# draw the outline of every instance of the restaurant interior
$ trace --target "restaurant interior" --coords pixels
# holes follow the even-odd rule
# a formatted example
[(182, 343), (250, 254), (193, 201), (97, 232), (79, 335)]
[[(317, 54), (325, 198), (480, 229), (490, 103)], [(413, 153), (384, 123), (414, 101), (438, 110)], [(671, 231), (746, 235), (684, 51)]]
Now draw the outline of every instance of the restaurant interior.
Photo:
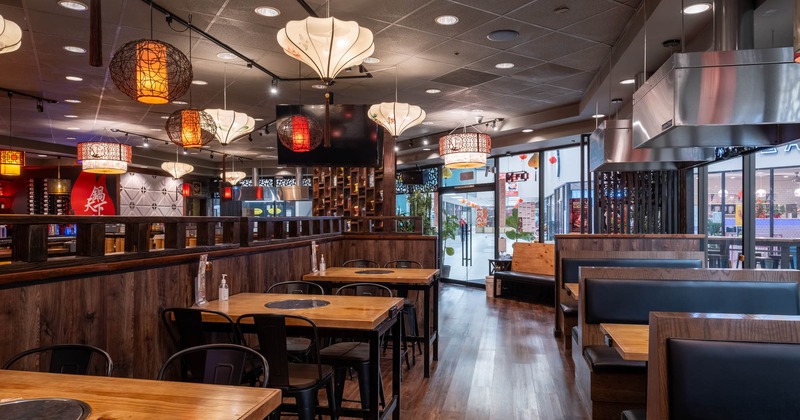
[(343, 418), (394, 419), (791, 419), (800, 411), (800, 215), (800, 0), (334, 0), (0, 0), (0, 321), (6, 328), (0, 347), (0, 419), (212, 418), (217, 419)]

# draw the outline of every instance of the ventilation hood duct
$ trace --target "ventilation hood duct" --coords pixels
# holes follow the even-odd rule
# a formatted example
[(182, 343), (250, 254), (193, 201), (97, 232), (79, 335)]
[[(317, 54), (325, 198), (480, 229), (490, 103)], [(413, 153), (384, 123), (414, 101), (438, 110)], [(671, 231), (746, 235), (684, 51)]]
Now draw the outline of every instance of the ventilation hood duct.
[(638, 148), (691, 147), (772, 146), (800, 139), (800, 107), (797, 102), (800, 97), (800, 65), (794, 62), (792, 48), (766, 49), (674, 54), (633, 97), (633, 145)]
[(662, 170), (675, 170), (694, 165), (713, 158), (713, 149), (693, 148), (648, 148), (634, 149), (632, 143), (631, 120), (625, 119), (623, 120), (606, 120), (591, 134), (589, 151), (590, 169), (594, 171), (639, 171)]

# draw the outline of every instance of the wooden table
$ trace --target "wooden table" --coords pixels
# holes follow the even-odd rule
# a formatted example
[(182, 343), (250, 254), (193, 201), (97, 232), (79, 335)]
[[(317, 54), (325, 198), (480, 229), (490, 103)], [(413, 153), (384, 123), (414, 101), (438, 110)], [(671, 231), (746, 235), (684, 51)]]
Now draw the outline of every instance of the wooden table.
[(36, 398), (67, 398), (83, 401), (91, 407), (90, 419), (144, 419), (167, 418), (247, 419), (262, 419), (274, 411), (281, 404), (281, 391), (276, 389), (229, 386), (111, 377), (58, 374), (5, 370), (0, 370), (0, 402)]
[(564, 286), (570, 296), (571, 296), (577, 300), (579, 300), (579, 284), (577, 283), (566, 283)]
[[(320, 336), (348, 338), (369, 342), (371, 377), (375, 379), (371, 385), (371, 393), (370, 410), (351, 408), (341, 408), (338, 414), (342, 416), (376, 419), (387, 418), (390, 412), (395, 420), (399, 419), (400, 393), (400, 321), (404, 299), (395, 298), (353, 296), (244, 293), (230, 296), (229, 300), (225, 302), (215, 300), (201, 306), (205, 309), (210, 309), (225, 313), (235, 320), (243, 314), (254, 313), (297, 315), (307, 317), (317, 324)], [(381, 414), (379, 402), (379, 385), (380, 337), (390, 330), (393, 336), (392, 363), (392, 395)], [(266, 303), (288, 300), (310, 300), (312, 299), (328, 301), (330, 305), (306, 309), (278, 309), (265, 307)], [(204, 314), (203, 321), (208, 322), (222, 322), (221, 317), (210, 314)]]
[(600, 329), (607, 337), (609, 342), (609, 346), (613, 346), (624, 360), (641, 361), (648, 361), (649, 335), (649, 326), (636, 324), (622, 324), (600, 323)]
[(430, 377), (431, 345), (433, 349), (433, 360), (438, 360), (438, 307), (439, 303), (438, 282), (439, 269), (422, 268), (384, 268), (330, 267), (324, 272), (311, 273), (303, 276), (303, 280), (315, 282), (327, 287), (330, 292), (332, 284), (342, 284), (364, 282), (381, 284), (398, 291), (401, 296), (406, 297), (409, 290), (422, 290), (424, 299), (423, 316), (423, 329), (422, 336), (406, 336), (410, 341), (423, 343), (424, 363), (424, 377)]

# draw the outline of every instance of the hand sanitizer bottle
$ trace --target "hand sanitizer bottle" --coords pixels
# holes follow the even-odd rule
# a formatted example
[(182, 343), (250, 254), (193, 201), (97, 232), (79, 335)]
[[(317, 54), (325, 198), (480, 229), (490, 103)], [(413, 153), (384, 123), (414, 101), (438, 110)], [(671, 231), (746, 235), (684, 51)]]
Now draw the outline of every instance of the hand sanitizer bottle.
[(321, 257), (320, 265), (319, 270), (324, 273), (326, 270), (326, 265), (324, 255), (324, 253)]
[(228, 301), (229, 297), (229, 288), (226, 279), (227, 274), (222, 274), (222, 279), (219, 288), (219, 300), (222, 301)]

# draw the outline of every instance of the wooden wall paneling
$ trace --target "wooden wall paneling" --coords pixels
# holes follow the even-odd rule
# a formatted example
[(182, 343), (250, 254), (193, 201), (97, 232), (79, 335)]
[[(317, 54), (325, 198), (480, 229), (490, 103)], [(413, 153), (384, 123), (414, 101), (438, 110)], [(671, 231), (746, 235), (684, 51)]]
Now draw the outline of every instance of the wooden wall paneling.
[(133, 253), (140, 252), (147, 252), (149, 249), (150, 239), (149, 235), (150, 225), (149, 223), (142, 223), (130, 222), (125, 224), (125, 252)]
[(48, 234), (48, 226), (45, 224), (36, 224), (26, 225), (18, 224), (14, 226), (12, 246), (12, 261), (35, 262), (42, 262), (47, 260)]
[(405, 239), (388, 235), (378, 239), (371, 239), (367, 236), (359, 239), (346, 237), (344, 241), (343, 260), (337, 261), (337, 265), (349, 259), (367, 259), (377, 261), (381, 266), (392, 260), (406, 259), (418, 261), (426, 268), (436, 268), (436, 238), (431, 236), (418, 236)]
[(105, 255), (105, 224), (101, 223), (83, 223), (77, 224), (76, 241), (76, 255), (92, 257)]
[(660, 419), (670, 419), (668, 388), (666, 342), (672, 338), (680, 338), (701, 340), (776, 343), (800, 343), (800, 317), (792, 316), (717, 314), (710, 316), (684, 313), (664, 312), (656, 312), (650, 314), (649, 361), (647, 392), (647, 418)]
[(210, 246), (215, 244), (215, 222), (196, 222), (197, 238), (197, 246)]
[(177, 222), (179, 223), (169, 223), (165, 224), (165, 240), (164, 247), (167, 249), (185, 249), (187, 241), (186, 232), (186, 223)]

